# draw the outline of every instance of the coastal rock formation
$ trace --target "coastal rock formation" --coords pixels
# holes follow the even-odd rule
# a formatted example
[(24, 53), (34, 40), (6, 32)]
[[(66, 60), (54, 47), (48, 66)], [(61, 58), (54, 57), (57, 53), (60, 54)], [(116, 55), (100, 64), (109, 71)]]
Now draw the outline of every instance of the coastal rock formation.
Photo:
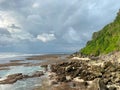
[(12, 84), (16, 82), (16, 81), (24, 78), (25, 77), (27, 77), (21, 74), (23, 73), (18, 73), (16, 74), (9, 75), (8, 74), (7, 79), (0, 81), (0, 84)]
[(19, 80), (30, 78), (39, 77), (45, 74), (41, 71), (37, 71), (31, 75), (24, 75), (21, 73), (14, 74), (10, 75), (7, 76), (6, 79), (0, 81), (0, 84), (12, 84), (18, 81)]
[[(115, 85), (116, 85), (120, 86), (120, 67), (119, 63), (109, 62), (111, 61), (105, 62), (104, 62), (102, 66), (98, 65), (99, 66), (95, 65), (89, 64), (90, 63), (86, 61), (82, 61), (76, 60), (77, 61), (72, 61), (56, 64), (52, 65), (51, 68), (52, 72), (55, 72), (56, 74), (56, 80), (59, 82), (68, 82), (73, 81), (73, 79), (77, 77), (78, 78), (84, 80), (85, 82), (88, 81), (96, 81), (94, 80), (99, 79), (98, 86), (99, 84), (99, 88), (105, 88), (103, 89), (99, 89), (100, 90), (111, 90), (113, 87), (109, 89), (108, 86)], [(118, 89), (114, 89), (112, 90), (116, 90)], [(91, 89), (89, 90), (93, 90), (93, 89)], [(98, 90), (96, 89), (94, 89), (95, 90)], [(93, 88), (92, 86), (91, 88)]]
[(108, 61), (117, 62), (115, 63), (120, 63), (120, 51), (115, 51), (117, 52), (112, 52), (106, 55), (100, 55), (99, 58), (101, 60)]

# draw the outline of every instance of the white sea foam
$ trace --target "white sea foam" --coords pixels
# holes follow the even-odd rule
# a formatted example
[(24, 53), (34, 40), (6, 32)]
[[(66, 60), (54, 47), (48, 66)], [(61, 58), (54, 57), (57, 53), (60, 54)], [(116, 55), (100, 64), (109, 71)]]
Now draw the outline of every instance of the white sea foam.
[(12, 90), (12, 86), (11, 88), (12, 85), (0, 85), (0, 90)]

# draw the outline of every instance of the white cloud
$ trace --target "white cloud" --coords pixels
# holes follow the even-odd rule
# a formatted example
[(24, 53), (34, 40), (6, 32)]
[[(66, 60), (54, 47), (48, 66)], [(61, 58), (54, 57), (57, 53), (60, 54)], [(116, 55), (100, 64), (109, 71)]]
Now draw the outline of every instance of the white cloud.
[(39, 3), (33, 3), (32, 7), (35, 8), (39, 8)]
[(32, 42), (37, 40), (33, 37), (34, 36), (30, 34), (30, 33), (20, 29), (13, 29), (9, 28), (5, 29), (4, 28), (0, 28), (0, 47), (2, 45), (6, 46), (11, 45), (18, 43), (22, 42), (21, 43), (24, 41), (26, 42), (31, 41)]
[(0, 45), (4, 45), (5, 46), (21, 42), (22, 41), (35, 41), (35, 39), (32, 34), (31, 34), (23, 29), (16, 19), (12, 16), (12, 12), (9, 12), (9, 13), (5, 11), (0, 11)]
[(12, 12), (2, 11), (0, 11), (0, 27), (5, 28), (6, 28), (10, 25), (15, 24), (19, 24), (16, 19), (12, 16)]
[(39, 35), (38, 34), (37, 39), (43, 42), (46, 42), (55, 40), (56, 38), (54, 34), (44, 33)]
[(11, 37), (19, 41), (27, 40), (30, 41), (34, 41), (34, 37), (28, 32), (22, 30), (14, 29), (12, 30), (11, 28), (11, 32), (10, 30), (9, 28), (10, 33), (11, 33)]

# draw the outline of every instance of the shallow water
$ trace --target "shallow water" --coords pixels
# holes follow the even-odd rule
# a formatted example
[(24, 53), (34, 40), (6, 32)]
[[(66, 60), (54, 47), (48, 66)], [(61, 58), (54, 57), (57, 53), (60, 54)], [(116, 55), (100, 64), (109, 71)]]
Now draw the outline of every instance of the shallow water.
[[(34, 90), (32, 89), (36, 86), (40, 86), (41, 82), (41, 79), (42, 77), (38, 78), (32, 78), (20, 80), (19, 79), (16, 83), (12, 84), (0, 85), (0, 90)], [(17, 73), (23, 73), (25, 75), (30, 75), (37, 71), (44, 71), (44, 69), (42, 67), (38, 66), (26, 66), (28, 67), (24, 66), (20, 65), (22, 66), (12, 66), (8, 67), (11, 69), (9, 70), (0, 70), (0, 78), (1, 80), (5, 78), (6, 78), (6, 76)], [(10, 60), (24, 60), (26, 61), (22, 61), (22, 63), (33, 63), (31, 64), (40, 63), (44, 61), (31, 60), (25, 60), (25, 58), (24, 56), (19, 56), (17, 57), (13, 57), (9, 59), (8, 58), (6, 59), (7, 58), (2, 58), (0, 61), (0, 63), (2, 63), (10, 62)], [(3, 62), (2, 61), (3, 59)]]
[[(18, 81), (15, 83), (11, 85), (0, 85), (0, 90), (32, 90), (36, 85), (40, 84), (41, 80), (41, 78), (29, 78), (31, 79), (26, 79)], [(39, 67), (41, 66), (36, 66), (32, 67), (34, 66), (30, 67), (18, 66), (14, 66), (13, 68), (12, 66), (10, 70), (4, 70), (0, 71), (0, 77), (4, 78), (8, 75), (18, 73), (22, 73), (26, 75), (29, 75), (35, 72), (36, 71), (43, 71), (43, 68)]]
[(12, 84), (8, 85), (0, 85), (0, 90), (33, 90), (35, 86), (40, 86), (41, 84), (41, 77), (39, 78), (32, 78), (28, 79), (20, 80), (15, 83), (11, 85)]
[(12, 74), (18, 73), (22, 73), (26, 75), (27, 74), (28, 75), (35, 72), (36, 71), (44, 71), (42, 70), (44, 69), (39, 66), (32, 66), (28, 67), (22, 66), (14, 66), (10, 67), (10, 70), (1, 70), (0, 73), (0, 77), (5, 77)]

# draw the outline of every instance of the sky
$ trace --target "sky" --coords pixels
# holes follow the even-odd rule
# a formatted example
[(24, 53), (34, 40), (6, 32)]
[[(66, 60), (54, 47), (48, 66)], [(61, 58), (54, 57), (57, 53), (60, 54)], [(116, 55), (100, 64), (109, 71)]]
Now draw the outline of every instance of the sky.
[(11, 52), (32, 53), (42, 53), (63, 52), (75, 52), (80, 50), (81, 48), (85, 46), (86, 42), (91, 39), (92, 33), (100, 30), (107, 24), (111, 22), (115, 19), (116, 15), (116, 14), (120, 8), (120, 1), (118, 0), (0, 0), (0, 52)]

